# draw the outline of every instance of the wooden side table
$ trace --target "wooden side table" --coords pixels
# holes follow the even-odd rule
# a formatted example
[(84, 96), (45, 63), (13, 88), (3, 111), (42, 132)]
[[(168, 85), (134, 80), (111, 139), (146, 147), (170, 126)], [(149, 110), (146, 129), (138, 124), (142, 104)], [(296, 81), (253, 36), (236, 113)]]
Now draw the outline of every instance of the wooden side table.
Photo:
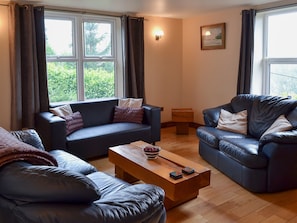
[(176, 134), (188, 134), (189, 132), (189, 123), (192, 122), (193, 122), (194, 117), (194, 113), (192, 109), (190, 108), (173, 108), (172, 111), (172, 121), (176, 123)]

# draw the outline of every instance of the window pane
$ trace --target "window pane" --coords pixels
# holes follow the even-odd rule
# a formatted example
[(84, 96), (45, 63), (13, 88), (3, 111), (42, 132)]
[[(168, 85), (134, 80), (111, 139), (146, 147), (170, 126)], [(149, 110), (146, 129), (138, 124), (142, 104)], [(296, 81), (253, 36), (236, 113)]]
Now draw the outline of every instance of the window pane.
[(73, 29), (72, 27), (73, 25), (71, 20), (61, 20), (49, 19), (45, 19), (45, 24), (46, 46), (46, 55), (49, 56), (72, 56), (74, 55), (73, 50)]
[(103, 56), (111, 56), (111, 39), (112, 41), (111, 32), (111, 24), (107, 23), (91, 22), (84, 22), (84, 41), (85, 55), (86, 57)]
[(282, 14), (270, 16), (268, 18), (268, 57), (280, 58), (284, 58), (297, 57), (297, 43), (296, 39), (297, 33), (296, 25), (297, 17), (297, 12), (290, 13)]
[(76, 63), (74, 62), (47, 62), (48, 87), (49, 96), (50, 102), (72, 101), (76, 101), (77, 99), (77, 92)]
[(114, 75), (114, 62), (85, 62), (84, 65), (84, 72), (85, 94), (85, 98), (87, 99), (91, 99), (107, 97), (111, 97), (115, 96)]
[(297, 83), (297, 64), (271, 64), (270, 69), (270, 94), (272, 95), (276, 95), (285, 97), (290, 96), (293, 98), (297, 99), (297, 87), (296, 89)]

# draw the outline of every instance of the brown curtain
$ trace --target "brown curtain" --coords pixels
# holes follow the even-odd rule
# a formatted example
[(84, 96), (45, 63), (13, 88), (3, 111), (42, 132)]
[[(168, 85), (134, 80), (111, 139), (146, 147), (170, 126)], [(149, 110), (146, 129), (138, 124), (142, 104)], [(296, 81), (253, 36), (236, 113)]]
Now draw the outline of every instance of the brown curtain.
[(240, 56), (238, 76), (237, 89), (237, 94), (246, 94), (250, 93), (251, 86), (252, 70), (253, 61), (254, 47), (254, 29), (256, 12), (253, 8), (249, 10), (243, 10), (242, 13), (242, 22), (241, 41)]
[(144, 18), (138, 17), (123, 16), (122, 19), (123, 40), (124, 60), (124, 81), (125, 97), (143, 98), (144, 102), (145, 100), (144, 77)]
[(25, 128), (34, 128), (34, 117), (37, 112), (48, 110), (49, 101), (48, 97), (46, 67), (45, 42), (44, 19), (44, 6), (34, 7), (31, 5), (20, 5), (13, 3), (9, 5), (9, 37), (11, 81), (12, 86), (11, 123), (11, 129), (14, 130)]

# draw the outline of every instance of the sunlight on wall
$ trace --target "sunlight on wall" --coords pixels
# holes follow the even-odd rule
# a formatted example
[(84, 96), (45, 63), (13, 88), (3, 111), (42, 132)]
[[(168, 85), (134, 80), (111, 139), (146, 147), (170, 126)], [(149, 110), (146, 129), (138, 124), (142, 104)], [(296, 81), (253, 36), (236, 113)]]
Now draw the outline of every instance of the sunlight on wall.
[(0, 47), (1, 51), (0, 58), (0, 63), (1, 71), (0, 76), (1, 80), (0, 85), (0, 102), (1, 106), (0, 113), (1, 111), (0, 122), (0, 127), (7, 129), (11, 128), (10, 127), (10, 111), (11, 97), (10, 80), (9, 57), (9, 51), (8, 44), (9, 46), (8, 29), (8, 7), (6, 6), (0, 6)]

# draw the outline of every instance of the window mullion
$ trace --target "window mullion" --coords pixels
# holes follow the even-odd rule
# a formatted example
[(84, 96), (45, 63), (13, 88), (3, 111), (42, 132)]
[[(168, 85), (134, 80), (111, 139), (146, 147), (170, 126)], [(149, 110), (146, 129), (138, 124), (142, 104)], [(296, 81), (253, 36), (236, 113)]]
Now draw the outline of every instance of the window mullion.
[(263, 34), (263, 52), (264, 60), (263, 73), (262, 90), (262, 94), (267, 94), (269, 93), (270, 85), (270, 65), (267, 58), (268, 54), (268, 17), (266, 14), (264, 17)]
[(77, 79), (78, 95), (78, 99), (79, 101), (83, 101), (85, 99), (84, 96), (84, 80), (83, 57), (84, 59), (83, 53), (83, 49), (82, 24), (82, 18), (80, 17), (76, 19), (76, 26), (75, 24), (76, 31), (76, 35), (77, 37), (75, 43), (76, 43), (77, 63)]

